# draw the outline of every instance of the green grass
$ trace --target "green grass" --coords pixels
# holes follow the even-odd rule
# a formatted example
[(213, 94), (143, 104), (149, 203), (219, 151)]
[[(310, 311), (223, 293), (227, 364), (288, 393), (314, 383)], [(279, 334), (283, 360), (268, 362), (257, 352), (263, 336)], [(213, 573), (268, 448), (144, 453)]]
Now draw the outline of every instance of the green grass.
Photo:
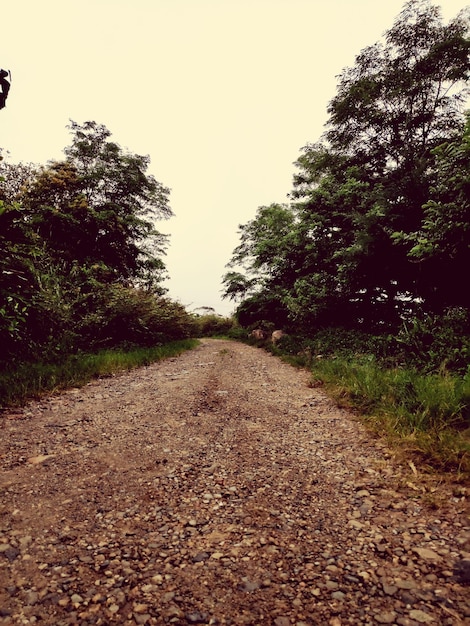
[(130, 350), (106, 350), (93, 354), (82, 354), (71, 356), (56, 364), (40, 363), (23, 363), (6, 371), (0, 372), (0, 406), (18, 406), (30, 399), (65, 388), (83, 385), (94, 378), (110, 376), (119, 371), (130, 370), (163, 359), (176, 356), (187, 350), (194, 348), (199, 342), (195, 339), (186, 339), (151, 348), (137, 348)]
[(344, 359), (325, 359), (314, 364), (312, 370), (315, 380), (324, 384), (327, 390), (340, 405), (355, 409), (359, 417), (381, 435), (386, 435), (390, 441), (403, 447), (423, 465), (459, 473), (470, 473), (470, 373), (463, 377), (448, 374), (436, 375), (424, 375), (412, 370), (399, 368), (385, 369), (378, 367), (374, 361), (361, 362)]

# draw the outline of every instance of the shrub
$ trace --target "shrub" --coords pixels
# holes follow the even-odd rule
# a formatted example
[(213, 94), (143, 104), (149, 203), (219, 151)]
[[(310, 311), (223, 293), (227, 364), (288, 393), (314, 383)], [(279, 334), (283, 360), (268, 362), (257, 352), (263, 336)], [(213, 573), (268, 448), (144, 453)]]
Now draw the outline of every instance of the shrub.
[(226, 335), (230, 332), (236, 322), (231, 318), (221, 316), (214, 313), (202, 315), (195, 315), (193, 319), (195, 328), (195, 332), (197, 336), (202, 337), (206, 336), (209, 337), (211, 336)]
[(465, 373), (470, 362), (470, 316), (468, 311), (459, 307), (454, 307), (440, 315), (424, 314), (415, 317), (410, 322), (404, 323), (396, 338), (396, 346), (395, 350), (409, 367), (414, 367), (424, 372), (435, 372), (444, 369), (461, 373)]

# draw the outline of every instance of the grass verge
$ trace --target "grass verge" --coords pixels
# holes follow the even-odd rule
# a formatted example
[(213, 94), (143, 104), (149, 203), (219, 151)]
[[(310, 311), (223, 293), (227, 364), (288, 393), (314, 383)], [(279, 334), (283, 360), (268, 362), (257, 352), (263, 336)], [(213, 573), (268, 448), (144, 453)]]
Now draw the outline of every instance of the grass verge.
[(195, 339), (185, 339), (150, 348), (137, 348), (130, 350), (106, 350), (93, 354), (81, 354), (70, 356), (58, 364), (40, 363), (24, 363), (0, 373), (0, 407), (19, 406), (30, 399), (65, 388), (81, 386), (94, 378), (110, 376), (119, 371), (130, 370), (163, 359), (176, 356), (187, 350), (192, 349), (200, 343)]
[(424, 375), (408, 369), (381, 369), (374, 363), (363, 363), (340, 359), (326, 359), (313, 364), (312, 371), (315, 381), (325, 385), (327, 391), (340, 406), (355, 410), (359, 418), (379, 434), (387, 437), (390, 443), (403, 449), (418, 462), (422, 469), (432, 468), (453, 473), (457, 476), (470, 476), (470, 374), (460, 377), (448, 374), (436, 375)]

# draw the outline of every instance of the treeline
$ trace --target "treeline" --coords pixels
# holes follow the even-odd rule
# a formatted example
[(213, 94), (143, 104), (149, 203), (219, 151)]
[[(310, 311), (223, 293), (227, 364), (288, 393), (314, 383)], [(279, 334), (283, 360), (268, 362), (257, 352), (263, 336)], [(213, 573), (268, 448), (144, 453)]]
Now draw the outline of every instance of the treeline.
[(409, 0), (381, 41), (362, 50), (356, 57), (354, 66), (344, 69), (338, 79), (337, 93), (329, 104), (327, 129), (318, 143), (306, 145), (301, 151), (288, 203), (260, 207), (254, 219), (239, 227), (240, 243), (234, 251), (224, 280), (225, 296), (239, 302), (236, 315), (242, 326), (276, 326), (305, 337), (326, 337), (325, 345), (350, 343), (356, 352), (370, 351), (392, 363), (406, 363), (431, 372), (443, 367), (465, 373), (470, 357), (470, 291), (467, 286), (470, 263), (470, 115), (463, 112), (469, 93), (469, 18), (468, 9), (444, 25), (439, 8), (426, 0)]
[(118, 346), (151, 346), (195, 335), (194, 318), (181, 305), (165, 297), (162, 283), (166, 272), (163, 260), (167, 239), (156, 229), (156, 221), (170, 217), (169, 190), (148, 173), (149, 157), (130, 154), (110, 139), (111, 133), (103, 126), (91, 121), (81, 125), (72, 122), (69, 128), (72, 138), (71, 145), (65, 149), (65, 159), (42, 166), (8, 163), (4, 159), (0, 164), (0, 372), (24, 362), (54, 362), (81, 351), (90, 352)]

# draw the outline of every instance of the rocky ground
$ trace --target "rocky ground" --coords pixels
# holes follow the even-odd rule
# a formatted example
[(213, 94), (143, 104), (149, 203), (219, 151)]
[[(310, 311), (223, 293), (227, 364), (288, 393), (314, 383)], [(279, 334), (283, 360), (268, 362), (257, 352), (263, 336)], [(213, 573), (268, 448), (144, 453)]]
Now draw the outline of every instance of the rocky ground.
[(260, 349), (222, 340), (204, 340), (199, 348), (174, 359), (90, 384), (1, 415), (0, 473), (0, 623), (64, 626), (74, 624), (232, 624), (287, 626), (322, 625), (328, 626), (393, 624), (402, 626), (470, 624), (470, 533), (465, 486), (423, 479), (412, 464), (399, 464), (384, 444), (374, 439), (352, 416), (334, 406), (320, 390), (309, 387), (309, 374), (290, 367)]

